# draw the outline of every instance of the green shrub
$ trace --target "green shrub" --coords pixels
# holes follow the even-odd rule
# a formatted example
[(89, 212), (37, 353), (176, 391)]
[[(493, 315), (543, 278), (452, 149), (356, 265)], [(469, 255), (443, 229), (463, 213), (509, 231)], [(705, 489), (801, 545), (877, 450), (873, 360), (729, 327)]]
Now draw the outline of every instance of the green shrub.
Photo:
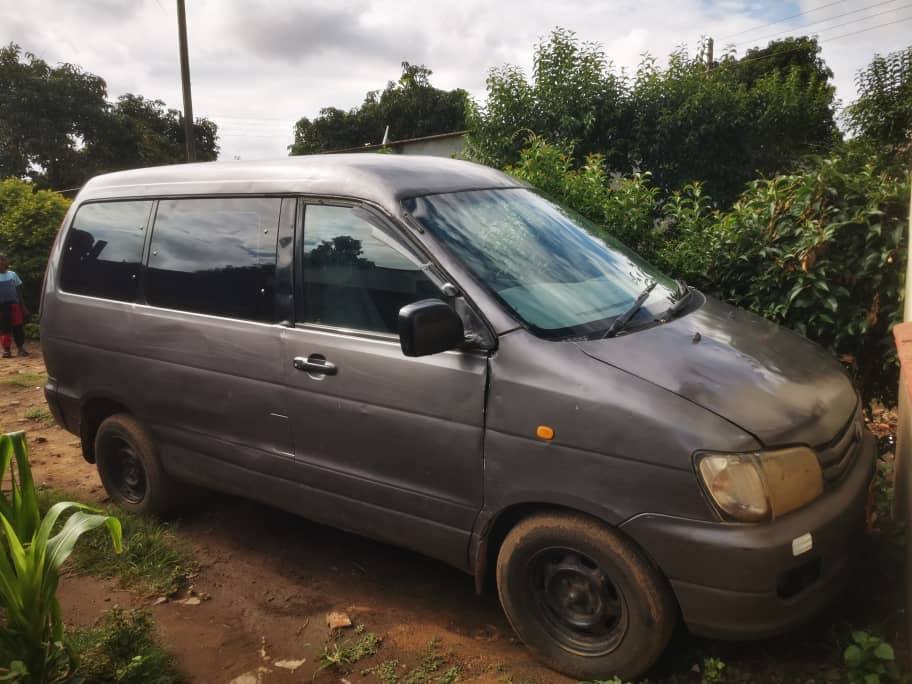
[[(0, 677), (30, 684), (63, 681), (72, 672), (72, 660), (63, 643), (63, 622), (56, 594), (60, 567), (70, 555), (81, 534), (106, 524), (116, 552), (121, 549), (121, 531), (119, 521), (111, 516), (100, 514), (87, 506), (70, 502), (58, 502), (41, 517), (37, 496), (28, 461), (24, 433), (0, 436), (0, 525), (3, 533), (0, 551), (0, 604), (3, 608), (4, 619), (0, 626)], [(74, 510), (62, 525), (57, 524), (62, 514)]]
[(881, 638), (863, 631), (856, 631), (851, 634), (853, 643), (845, 649), (843, 657), (849, 684), (883, 684), (900, 681), (899, 673), (895, 661), (895, 655), (892, 646)]
[(23, 279), (23, 290), (26, 303), (32, 312), (37, 312), (44, 272), (53, 240), (71, 202), (58, 193), (46, 190), (36, 190), (31, 183), (13, 178), (0, 181), (0, 251), (8, 255), (12, 268)]
[(694, 280), (722, 298), (793, 329), (837, 353), (855, 367), (863, 393), (870, 396), (895, 385), (895, 353), (891, 332), (893, 324), (901, 320), (909, 189), (908, 177), (899, 179), (879, 170), (876, 161), (870, 156), (853, 152), (816, 160), (800, 172), (752, 182), (728, 213), (719, 213), (711, 230), (701, 225), (684, 233), (672, 248), (684, 255), (704, 250), (706, 257), (692, 261), (696, 265), (677, 274)]
[(570, 150), (532, 136), (517, 165), (507, 170), (566, 206), (575, 209), (670, 274), (679, 277), (713, 295), (793, 329), (832, 350), (855, 368), (863, 394), (870, 396), (888, 392), (895, 385), (896, 359), (890, 330), (901, 319), (909, 179), (888, 173), (873, 151), (860, 145), (847, 146), (828, 158), (809, 160), (799, 172), (751, 182), (729, 211), (721, 211), (699, 183), (689, 183), (662, 201), (648, 173), (613, 178), (605, 170), (601, 156), (590, 155), (582, 167), (574, 167)]

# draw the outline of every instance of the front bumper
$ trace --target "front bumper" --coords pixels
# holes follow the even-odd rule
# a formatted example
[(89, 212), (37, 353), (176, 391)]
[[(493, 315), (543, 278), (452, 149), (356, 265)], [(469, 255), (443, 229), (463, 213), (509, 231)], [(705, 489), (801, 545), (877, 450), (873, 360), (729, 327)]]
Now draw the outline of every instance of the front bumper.
[[(621, 527), (651, 555), (670, 581), (689, 629), (696, 634), (718, 638), (760, 638), (771, 636), (810, 617), (841, 591), (848, 579), (864, 529), (865, 511), (877, 447), (873, 436), (865, 430), (854, 466), (842, 481), (811, 504), (768, 524), (743, 524), (699, 521), (649, 514), (634, 517)], [(811, 533), (813, 549), (794, 557), (793, 540)]]

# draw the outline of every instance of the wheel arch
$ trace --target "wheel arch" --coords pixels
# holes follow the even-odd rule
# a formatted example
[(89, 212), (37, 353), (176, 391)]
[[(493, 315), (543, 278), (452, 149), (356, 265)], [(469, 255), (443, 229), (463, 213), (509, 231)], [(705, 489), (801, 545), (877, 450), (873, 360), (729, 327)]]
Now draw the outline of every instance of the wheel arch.
[(127, 405), (128, 404), (105, 393), (86, 397), (82, 403), (80, 409), (79, 433), (83, 456), (88, 463), (95, 463), (95, 436), (101, 423), (110, 416), (120, 413), (134, 414)]
[(476, 593), (480, 595), (492, 581), (499, 551), (509, 531), (522, 520), (533, 515), (546, 513), (563, 512), (578, 514), (594, 518), (600, 522), (617, 529), (617, 523), (582, 507), (543, 500), (532, 500), (512, 503), (493, 513), (479, 525), (479, 532), (473, 537), (472, 562), (471, 566), (475, 581)]
[(539, 500), (513, 503), (495, 512), (479, 527), (480, 531), (473, 539), (472, 571), (475, 581), (476, 594), (481, 595), (494, 579), (496, 564), (500, 549), (509, 532), (520, 522), (530, 516), (549, 513), (568, 513), (591, 518), (619, 533), (638, 549), (647, 561), (656, 568), (664, 578), (665, 573), (643, 546), (624, 532), (620, 525), (624, 521), (618, 518), (612, 519), (593, 511), (585, 507)]

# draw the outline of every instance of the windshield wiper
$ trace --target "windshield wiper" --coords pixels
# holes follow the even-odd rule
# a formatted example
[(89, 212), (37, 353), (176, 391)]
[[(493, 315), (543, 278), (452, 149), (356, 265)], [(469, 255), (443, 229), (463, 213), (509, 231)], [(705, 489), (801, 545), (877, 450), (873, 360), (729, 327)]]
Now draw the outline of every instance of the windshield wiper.
[(660, 318), (663, 321), (671, 320), (676, 317), (685, 306), (689, 300), (690, 296), (693, 292), (692, 288), (685, 283), (682, 279), (677, 279), (679, 298), (664, 312)]
[(624, 328), (630, 320), (640, 309), (652, 291), (657, 286), (657, 281), (653, 279), (640, 293), (630, 307), (616, 318), (609, 327), (602, 338), (608, 338), (613, 337)]

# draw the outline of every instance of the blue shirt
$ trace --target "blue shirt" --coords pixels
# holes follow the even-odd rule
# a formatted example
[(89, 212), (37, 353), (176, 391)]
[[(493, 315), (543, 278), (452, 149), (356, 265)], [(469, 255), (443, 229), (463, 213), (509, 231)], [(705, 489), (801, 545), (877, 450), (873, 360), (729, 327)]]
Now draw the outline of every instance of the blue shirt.
[(0, 303), (19, 303), (19, 297), (17, 287), (21, 286), (22, 282), (18, 275), (13, 270), (8, 270), (4, 273), (0, 273)]

